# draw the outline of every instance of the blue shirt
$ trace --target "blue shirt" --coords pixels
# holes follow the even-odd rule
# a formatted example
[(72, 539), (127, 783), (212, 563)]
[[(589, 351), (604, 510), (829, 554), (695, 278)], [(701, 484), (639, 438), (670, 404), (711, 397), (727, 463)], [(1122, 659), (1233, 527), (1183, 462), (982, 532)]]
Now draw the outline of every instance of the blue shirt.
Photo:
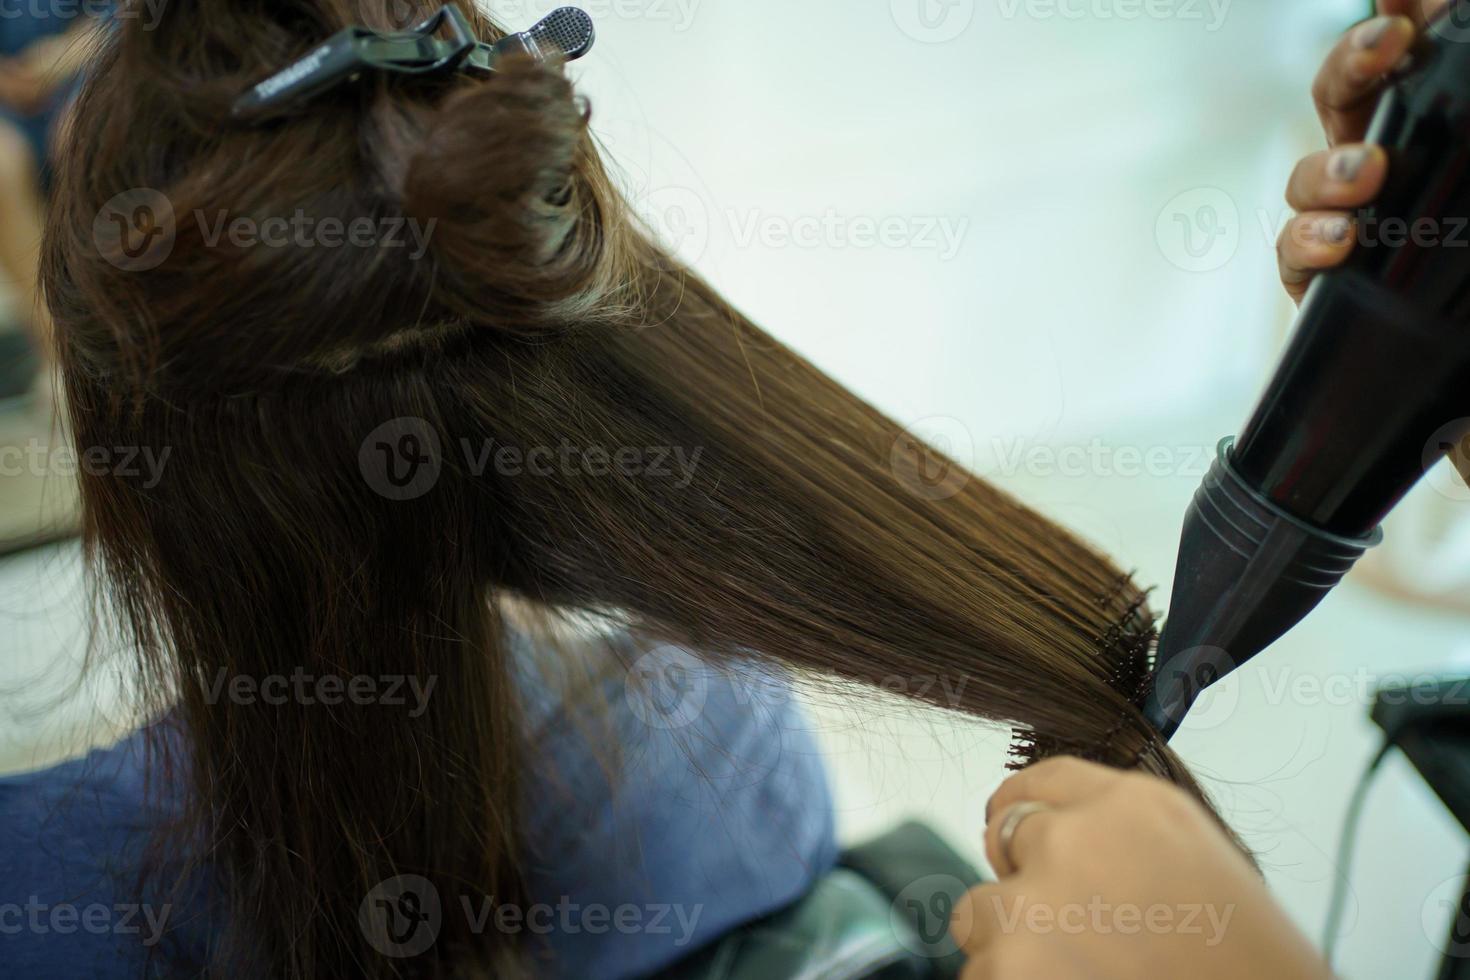
[[(558, 693), (562, 686), (528, 656), (522, 687), (532, 740), (545, 754), (527, 764), (534, 782), (526, 799), (527, 870), (532, 905), (508, 919), (495, 907), (461, 908), (458, 901), (445, 900), (442, 915), (473, 914), (486, 930), (522, 929), (536, 976), (617, 980), (657, 972), (740, 925), (791, 903), (834, 864), (837, 852), (826, 776), (809, 728), (782, 680), (750, 668), (719, 673), (677, 647), (630, 653), (633, 666), (593, 685), (591, 709)], [(144, 801), (143, 731), (108, 748), (38, 772), (0, 778), (0, 976), (102, 979), (173, 975), (204, 966), (218, 930), (200, 910), (213, 906), (203, 894), (191, 920), (138, 890), (139, 851), (156, 819)]]

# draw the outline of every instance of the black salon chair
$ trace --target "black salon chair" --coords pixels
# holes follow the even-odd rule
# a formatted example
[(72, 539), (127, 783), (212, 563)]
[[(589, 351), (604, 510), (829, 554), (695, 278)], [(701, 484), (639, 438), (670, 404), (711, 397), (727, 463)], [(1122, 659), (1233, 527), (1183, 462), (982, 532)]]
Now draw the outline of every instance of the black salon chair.
[(982, 881), (980, 874), (930, 829), (920, 823), (907, 823), (877, 839), (844, 854), (838, 867), (817, 882), (812, 891), (793, 905), (733, 933), (661, 975), (656, 980), (836, 980), (955, 980), (964, 961), (948, 935), (950, 912), (961, 895)]

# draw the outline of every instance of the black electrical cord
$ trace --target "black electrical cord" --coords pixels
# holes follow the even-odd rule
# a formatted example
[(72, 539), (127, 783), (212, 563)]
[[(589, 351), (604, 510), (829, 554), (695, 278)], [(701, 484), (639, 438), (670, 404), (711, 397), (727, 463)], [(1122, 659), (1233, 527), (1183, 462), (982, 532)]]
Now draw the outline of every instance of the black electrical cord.
[(1330, 900), (1322, 946), (1324, 958), (1331, 969), (1351, 874), (1351, 866), (1355, 841), (1368, 790), (1376, 773), (1397, 742), (1398, 732), (1394, 731), (1386, 736), (1380, 748), (1361, 775), (1348, 804), (1339, 838), (1336, 856), (1337, 875)]

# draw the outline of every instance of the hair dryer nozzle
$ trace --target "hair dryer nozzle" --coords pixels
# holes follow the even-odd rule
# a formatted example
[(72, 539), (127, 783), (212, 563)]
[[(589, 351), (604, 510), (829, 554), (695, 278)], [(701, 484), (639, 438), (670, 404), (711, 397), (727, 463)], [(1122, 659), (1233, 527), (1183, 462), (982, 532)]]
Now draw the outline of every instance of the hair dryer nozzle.
[(1185, 520), (1168, 615), (1159, 643), (1152, 687), (1143, 710), (1147, 718), (1167, 738), (1173, 735), (1202, 690), (1251, 658), (1306, 616), (1381, 536), (1378, 530), (1363, 538), (1347, 538), (1320, 530), (1292, 516), (1247, 484), (1234, 470), (1229, 459), (1230, 439), (1221, 442), (1219, 456), (1194, 497)]

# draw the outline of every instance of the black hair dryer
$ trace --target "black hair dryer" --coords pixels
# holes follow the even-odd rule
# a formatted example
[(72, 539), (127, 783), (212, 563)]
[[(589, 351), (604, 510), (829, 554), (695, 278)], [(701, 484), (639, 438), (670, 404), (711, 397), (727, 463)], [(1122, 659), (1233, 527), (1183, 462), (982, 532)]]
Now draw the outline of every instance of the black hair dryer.
[(1169, 610), (1144, 713), (1166, 737), (1172, 736), (1203, 689), (1262, 650), (1306, 616), (1380, 536), (1378, 524), (1433, 463), (1470, 434), (1470, 0), (1454, 0), (1432, 23), (1377, 105), (1368, 140), (1385, 147), (1389, 162), (1387, 182), (1376, 202), (1357, 213), (1357, 243), (1345, 266), (1321, 276), (1309, 290), (1288, 347), (1238, 440), (1227, 440), (1186, 514)]

